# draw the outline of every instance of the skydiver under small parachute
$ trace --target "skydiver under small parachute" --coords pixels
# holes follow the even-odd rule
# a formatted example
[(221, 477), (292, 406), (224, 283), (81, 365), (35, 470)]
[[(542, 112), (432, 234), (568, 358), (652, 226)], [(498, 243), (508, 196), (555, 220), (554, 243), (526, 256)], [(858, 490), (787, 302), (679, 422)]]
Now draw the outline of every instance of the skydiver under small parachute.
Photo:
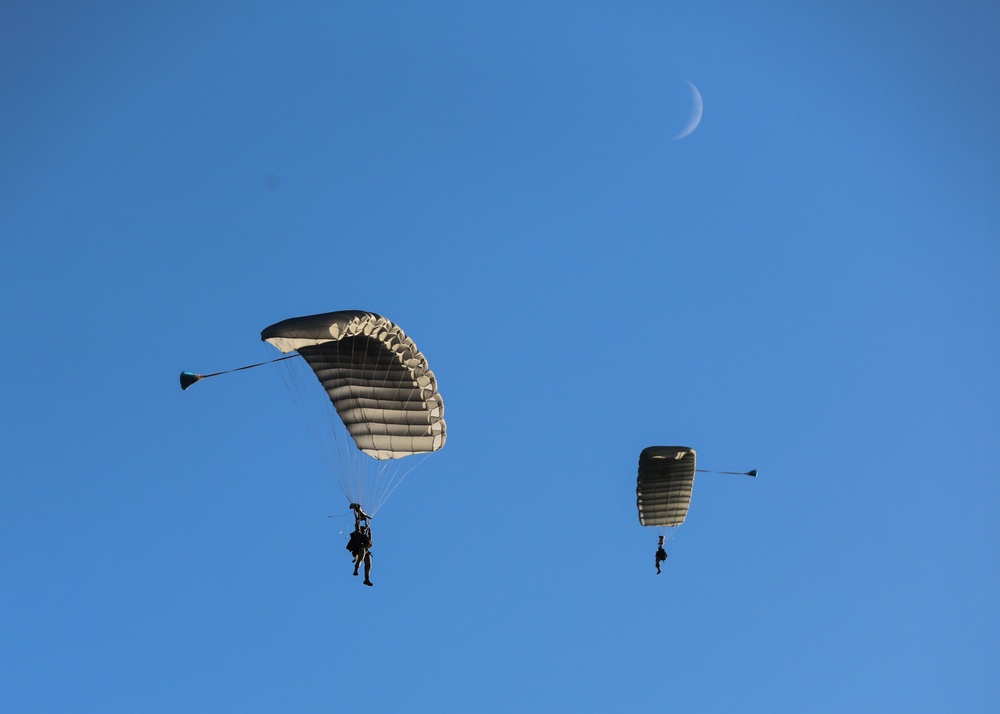
[(668, 555), (664, 548), (664, 535), (659, 535), (658, 548), (655, 555), (655, 565), (657, 574), (661, 574), (661, 563), (667, 559)]
[[(397, 465), (405, 457), (432, 453), (443, 447), (446, 439), (444, 407), (434, 374), (412, 340), (395, 324), (376, 313), (348, 310), (287, 319), (263, 329), (260, 338), (286, 355), (276, 359), (214, 374), (180, 373), (180, 384), (184, 390), (202, 379), (280, 361), (289, 367), (289, 391), (300, 400), (299, 405), (317, 441), (337, 454), (324, 454), (355, 514), (355, 529), (347, 546), (355, 561), (355, 576), (360, 565), (365, 565), (365, 585), (371, 585), (371, 519), (413, 467), (404, 470)], [(320, 415), (312, 421), (306, 412), (313, 396), (317, 396)]]
[(665, 529), (674, 529), (685, 521), (690, 504), (696, 472), (757, 476), (757, 471), (739, 472), (720, 471), (712, 472), (696, 468), (696, 454), (693, 448), (679, 446), (650, 446), (640, 452), (636, 492), (638, 516), (642, 526), (659, 527), (661, 531), (655, 556), (656, 573), (661, 574), (661, 563), (669, 557), (664, 548)]

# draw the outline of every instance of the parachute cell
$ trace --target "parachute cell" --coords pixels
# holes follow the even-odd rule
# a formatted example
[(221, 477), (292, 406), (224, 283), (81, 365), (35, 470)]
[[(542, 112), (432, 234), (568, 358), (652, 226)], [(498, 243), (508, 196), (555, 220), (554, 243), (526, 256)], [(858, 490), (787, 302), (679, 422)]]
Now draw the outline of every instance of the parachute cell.
[(642, 450), (639, 459), (637, 485), (637, 506), (640, 523), (644, 526), (674, 527), (684, 523), (692, 495), (696, 466), (696, 452), (689, 447), (675, 446), (653, 446)]

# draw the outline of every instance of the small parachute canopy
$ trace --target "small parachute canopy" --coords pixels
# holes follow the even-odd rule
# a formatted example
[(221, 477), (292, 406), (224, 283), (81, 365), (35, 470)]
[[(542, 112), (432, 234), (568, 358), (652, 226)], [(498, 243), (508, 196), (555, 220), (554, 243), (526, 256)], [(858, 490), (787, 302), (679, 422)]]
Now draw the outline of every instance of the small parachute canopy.
[(370, 312), (350, 310), (286, 319), (262, 330), (261, 338), (284, 353), (297, 352), (311, 367), (358, 448), (366, 454), (378, 460), (395, 459), (415, 454), (435, 452), (444, 445), (446, 438), (443, 401), (438, 392), (437, 381), (424, 356), (398, 326), (382, 316)]
[(692, 494), (696, 467), (696, 453), (692, 448), (680, 446), (652, 446), (644, 449), (639, 456), (637, 487), (637, 506), (640, 523), (644, 526), (674, 527), (683, 523), (688, 511)]

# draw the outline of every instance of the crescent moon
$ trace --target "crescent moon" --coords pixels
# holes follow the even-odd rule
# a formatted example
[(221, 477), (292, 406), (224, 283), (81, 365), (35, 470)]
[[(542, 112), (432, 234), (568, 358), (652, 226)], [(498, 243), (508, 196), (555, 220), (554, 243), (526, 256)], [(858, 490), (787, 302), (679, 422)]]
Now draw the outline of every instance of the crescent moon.
[(694, 84), (688, 80), (686, 80), (691, 89), (693, 105), (692, 109), (688, 122), (682, 130), (672, 138), (678, 140), (690, 135), (697, 127), (701, 120), (703, 112), (703, 101), (700, 93)]

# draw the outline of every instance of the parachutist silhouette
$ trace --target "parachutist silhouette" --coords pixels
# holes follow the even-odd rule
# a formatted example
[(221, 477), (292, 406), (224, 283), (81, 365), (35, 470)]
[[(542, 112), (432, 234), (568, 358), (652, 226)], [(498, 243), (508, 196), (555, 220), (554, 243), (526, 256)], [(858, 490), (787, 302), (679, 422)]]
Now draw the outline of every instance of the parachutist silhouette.
[(371, 530), (367, 524), (363, 525), (359, 523), (351, 534), (346, 547), (354, 559), (354, 576), (358, 575), (359, 567), (364, 563), (364, 584), (370, 586), (374, 585), (370, 579), (372, 561), (371, 550), (372, 545)]
[(661, 563), (667, 559), (668, 555), (663, 547), (664, 540), (664, 536), (660, 535), (659, 538), (659, 542), (655, 557), (655, 562), (657, 574), (661, 574)]

